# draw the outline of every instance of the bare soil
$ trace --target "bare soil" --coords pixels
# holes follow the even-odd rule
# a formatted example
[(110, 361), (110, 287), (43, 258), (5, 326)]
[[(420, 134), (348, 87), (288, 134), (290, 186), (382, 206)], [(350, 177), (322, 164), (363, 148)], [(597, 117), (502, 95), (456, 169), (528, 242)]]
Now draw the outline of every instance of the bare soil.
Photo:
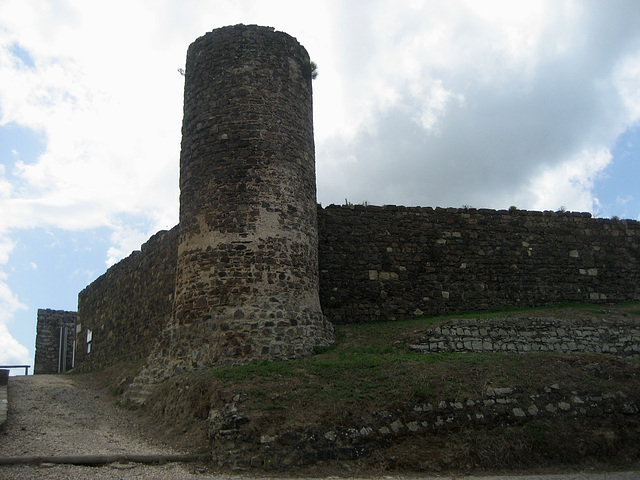
[[(113, 396), (90, 375), (36, 375), (9, 377), (9, 404), (8, 419), (5, 431), (0, 434), (0, 459), (6, 460), (18, 458), (51, 457), (70, 457), (79, 458), (88, 455), (170, 454), (177, 452), (154, 435), (150, 435), (136, 413), (118, 407)], [(93, 479), (122, 478), (188, 479), (193, 478), (190, 472), (180, 464), (150, 465), (133, 464), (129, 465), (115, 464), (101, 468), (63, 464), (54, 464), (46, 463), (0, 465), (0, 479), (15, 480), (44, 478), (49, 479)]]

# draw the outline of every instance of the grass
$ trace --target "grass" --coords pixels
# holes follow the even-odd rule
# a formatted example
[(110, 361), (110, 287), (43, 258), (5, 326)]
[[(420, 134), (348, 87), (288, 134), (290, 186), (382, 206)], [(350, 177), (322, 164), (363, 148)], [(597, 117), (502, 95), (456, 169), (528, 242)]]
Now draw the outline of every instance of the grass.
[[(610, 310), (591, 304), (563, 304), (555, 307), (527, 308), (496, 308), (482, 312), (464, 312), (434, 317), (388, 322), (336, 326), (337, 340), (334, 345), (319, 350), (311, 357), (286, 361), (262, 361), (240, 366), (211, 368), (193, 373), (208, 383), (216, 383), (216, 388), (244, 392), (252, 409), (282, 410), (295, 408), (309, 402), (328, 402), (336, 404), (368, 401), (370, 408), (382, 408), (385, 404), (410, 401), (432, 401), (444, 397), (468, 397), (481, 396), (486, 385), (507, 386), (517, 385), (532, 392), (546, 379), (553, 385), (558, 362), (557, 356), (548, 354), (528, 355), (501, 353), (421, 353), (410, 350), (404, 341), (411, 332), (427, 329), (453, 318), (492, 319), (516, 314), (534, 316), (541, 316), (548, 312), (568, 309), (588, 315), (605, 314)], [(607, 380), (582, 377), (581, 382), (595, 387), (611, 386)], [(640, 311), (631, 304), (626, 306), (628, 312)]]
[[(515, 387), (525, 395), (533, 395), (554, 384), (560, 384), (564, 390), (624, 392), (634, 399), (638, 391), (639, 362), (624, 362), (601, 355), (577, 355), (494, 353), (421, 353), (410, 350), (407, 346), (426, 330), (454, 318), (490, 319), (504, 317), (535, 317), (550, 316), (569, 319), (595, 316), (640, 315), (640, 303), (619, 305), (568, 304), (539, 308), (498, 308), (483, 312), (463, 312), (435, 317), (365, 324), (336, 325), (336, 344), (319, 350), (311, 357), (286, 361), (262, 361), (240, 366), (208, 368), (183, 374), (168, 381), (164, 390), (159, 390), (152, 410), (156, 415), (171, 416), (179, 431), (190, 431), (195, 423), (207, 418), (211, 410), (233, 403), (251, 419), (250, 427), (265, 435), (276, 435), (285, 429), (308, 428), (326, 431), (338, 428), (359, 428), (370, 423), (380, 411), (400, 411), (407, 406), (430, 403), (434, 405), (443, 400), (483, 399), (487, 387)], [(498, 428), (483, 433), (465, 432), (459, 433), (484, 453), (480, 463), (509, 462), (527, 462), (526, 451), (545, 448), (552, 453), (563, 437), (561, 426), (534, 419), (521, 425), (505, 427), (503, 434)], [(396, 446), (398, 454), (390, 446), (386, 457), (407, 458), (405, 451), (433, 450), (435, 443), (444, 445), (443, 452), (462, 449), (459, 436), (447, 434), (431, 440), (411, 438), (408, 443)], [(495, 450), (495, 458), (490, 461), (490, 449)], [(461, 458), (472, 458), (468, 451)], [(600, 426), (601, 431), (609, 431), (607, 426)]]

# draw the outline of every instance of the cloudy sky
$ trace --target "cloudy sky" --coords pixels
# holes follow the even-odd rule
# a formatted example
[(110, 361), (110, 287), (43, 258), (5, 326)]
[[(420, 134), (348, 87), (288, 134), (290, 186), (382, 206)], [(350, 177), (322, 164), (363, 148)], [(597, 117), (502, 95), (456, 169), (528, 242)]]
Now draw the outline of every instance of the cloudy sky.
[(640, 219), (640, 2), (636, 0), (581, 1), (557, 0), (328, 0), (324, 1), (174, 0), (0, 0), (0, 363), (33, 363), (37, 308), (76, 310), (78, 292), (158, 230), (173, 227), (178, 219), (178, 178), (183, 78), (177, 70), (184, 67), (187, 47), (195, 38), (215, 28), (236, 23), (269, 25), (293, 35), (306, 47), (320, 72), (313, 84), (318, 192), (321, 205), (356, 203), (438, 206), (590, 211), (594, 216)]

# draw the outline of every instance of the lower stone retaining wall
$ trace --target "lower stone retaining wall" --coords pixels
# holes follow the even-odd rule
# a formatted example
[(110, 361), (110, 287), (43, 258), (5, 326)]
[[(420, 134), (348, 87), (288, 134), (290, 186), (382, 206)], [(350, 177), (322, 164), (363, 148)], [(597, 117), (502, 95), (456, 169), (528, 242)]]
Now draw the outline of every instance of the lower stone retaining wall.
[(352, 426), (323, 431), (313, 429), (282, 431), (274, 435), (265, 435), (254, 429), (249, 414), (242, 411), (240, 398), (235, 402), (210, 412), (208, 421), (213, 447), (213, 461), (219, 466), (242, 470), (253, 468), (282, 470), (292, 466), (309, 465), (328, 460), (350, 460), (372, 455), (386, 445), (407, 438), (423, 436), (430, 433), (453, 432), (478, 428), (484, 429), (518, 425), (536, 419), (564, 419), (581, 422), (585, 419), (603, 419), (614, 416), (622, 418), (622, 423), (634, 421), (639, 415), (638, 402), (621, 392), (585, 391), (569, 391), (554, 383), (531, 396), (518, 388), (487, 388), (482, 397), (443, 400), (436, 403), (408, 404), (403, 408), (392, 411), (379, 411), (372, 422), (366, 425)]
[(452, 321), (426, 331), (416, 343), (410, 346), (411, 350), (427, 352), (515, 352), (524, 353), (542, 351), (561, 353), (607, 353), (619, 356), (636, 358), (640, 357), (640, 319), (621, 320), (614, 322), (597, 319), (568, 320), (549, 318), (501, 318), (486, 320), (469, 319)]

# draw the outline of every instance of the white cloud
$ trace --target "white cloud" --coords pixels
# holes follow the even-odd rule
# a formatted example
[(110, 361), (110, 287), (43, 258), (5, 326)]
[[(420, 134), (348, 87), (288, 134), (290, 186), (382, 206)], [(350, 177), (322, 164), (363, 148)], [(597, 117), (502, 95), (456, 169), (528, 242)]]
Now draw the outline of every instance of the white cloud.
[(0, 363), (6, 365), (31, 365), (31, 356), (28, 349), (17, 341), (9, 332), (6, 325), (0, 322)]
[[(4, 272), (0, 271), (0, 364), (31, 364), (29, 351), (26, 347), (20, 344), (8, 331), (8, 325), (16, 312), (20, 310), (26, 310), (27, 306), (21, 303), (9, 287), (7, 283), (8, 277)], [(0, 264), (4, 263), (0, 257)], [(0, 248), (4, 243), (0, 242)]]
[(620, 62), (613, 73), (614, 83), (618, 89), (620, 96), (629, 112), (629, 116), (636, 119), (640, 118), (640, 96), (638, 93), (638, 87), (640, 84), (640, 50), (635, 55), (631, 55)]
[(551, 209), (555, 210), (570, 205), (572, 210), (587, 212), (593, 212), (596, 201), (592, 194), (592, 188), (595, 180), (611, 161), (611, 153), (605, 149), (594, 152), (585, 151), (565, 162), (546, 169), (532, 180), (528, 188), (528, 192), (533, 198), (532, 208), (538, 210)]
[(626, 195), (628, 196), (623, 196), (625, 197), (618, 196), (616, 200), (616, 203), (620, 205), (624, 205), (628, 203), (633, 200), (633, 197), (630, 195)]
[[(342, 84), (339, 110), (347, 114), (339, 117), (330, 135), (317, 137), (319, 199), (324, 204), (363, 199), (376, 203), (457, 206), (464, 204), (502, 209), (514, 204), (521, 208), (555, 209), (561, 205), (578, 210), (594, 208), (593, 179), (608, 165), (601, 153), (611, 148), (618, 136), (640, 116), (636, 111), (640, 36), (630, 17), (639, 12), (638, 3), (596, 4), (565, 2), (536, 2), (527, 6), (510, 2), (415, 2), (413, 11), (379, 0), (367, 3), (367, 13), (355, 12), (345, 3), (335, 16), (350, 25), (340, 30)], [(334, 109), (330, 101), (320, 105), (327, 118)], [(416, 128), (408, 120), (413, 119), (424, 128)], [(323, 86), (318, 79), (316, 93)]]
[(150, 231), (137, 229), (125, 224), (121, 224), (111, 235), (110, 239), (113, 245), (108, 249), (106, 262), (107, 266), (111, 266), (135, 250), (140, 250), (142, 244), (146, 242), (150, 236), (159, 230), (153, 227)]
[(11, 183), (5, 178), (6, 168), (4, 164), (0, 164), (0, 199), (9, 197), (11, 194), (13, 189)]
[[(8, 262), (10, 253), (15, 248), (16, 242), (7, 237), (2, 235), (2, 233), (0, 230), (0, 265), (4, 265)], [(2, 278), (0, 276), (0, 281)]]
[[(76, 229), (106, 225), (119, 231), (121, 213), (162, 218), (163, 229), (177, 222), (177, 180), (183, 79), (175, 70), (183, 66), (187, 43), (214, 27), (237, 22), (270, 24), (299, 37), (319, 65), (320, 75), (314, 84), (319, 196), (325, 204), (346, 198), (367, 198), (375, 203), (446, 204), (473, 204), (502, 207), (520, 197), (524, 206), (541, 205), (539, 195), (523, 198), (528, 185), (551, 177), (532, 178), (541, 172), (564, 165), (580, 152), (607, 148), (624, 127), (640, 116), (637, 95), (640, 49), (627, 20), (637, 8), (631, 4), (601, 5), (563, 1), (535, 2), (525, 5), (502, 0), (398, 3), (390, 0), (314, 3), (311, 13), (296, 2), (232, 2), (184, 7), (166, 0), (149, 9), (144, 1), (128, 1), (101, 5), (72, 0), (63, 6), (29, 0), (13, 0), (0, 7), (5, 29), (0, 29), (0, 94), (2, 122), (16, 122), (42, 132), (48, 143), (42, 157), (17, 161), (14, 173), (19, 181), (0, 181), (0, 209), (11, 212), (2, 222), (17, 229), (44, 224)], [(17, 43), (34, 59), (34, 69), (20, 62), (9, 47)], [(577, 199), (575, 189), (563, 200), (583, 205), (590, 193), (583, 189), (584, 198)], [(124, 244), (114, 245), (109, 262), (124, 253)], [(405, 121), (412, 118), (423, 129), (415, 129)], [(546, 208), (558, 199), (548, 198)]]
[[(0, 270), (0, 364), (31, 364), (31, 359), (29, 351), (25, 346), (20, 344), (9, 332), (8, 327), (16, 312), (23, 310), (27, 310), (27, 306), (22, 303), (11, 289), (8, 283), (8, 275), (2, 270)], [(5, 265), (8, 261), (11, 252), (15, 246), (15, 242), (4, 236), (0, 230), (0, 266)]]
[[(107, 226), (112, 228), (113, 245), (105, 255), (109, 266), (139, 247), (156, 229), (172, 227), (177, 221), (178, 197), (177, 181), (183, 80), (175, 69), (183, 65), (187, 42), (172, 37), (170, 27), (164, 29), (143, 2), (122, 2), (122, 9), (113, 4), (100, 6), (83, 2), (69, 2), (67, 9), (51, 6), (42, 10), (40, 2), (21, 0), (0, 5), (0, 23), (7, 22), (0, 32), (0, 124), (16, 123), (40, 132), (46, 140), (46, 151), (37, 159), (16, 158), (11, 182), (7, 179), (5, 166), (0, 166), (0, 233), (41, 226), (76, 230)], [(140, 231), (122, 224), (122, 214), (150, 217), (153, 231)], [(28, 68), (16, 57), (12, 48), (17, 43), (32, 56), (36, 68)]]

